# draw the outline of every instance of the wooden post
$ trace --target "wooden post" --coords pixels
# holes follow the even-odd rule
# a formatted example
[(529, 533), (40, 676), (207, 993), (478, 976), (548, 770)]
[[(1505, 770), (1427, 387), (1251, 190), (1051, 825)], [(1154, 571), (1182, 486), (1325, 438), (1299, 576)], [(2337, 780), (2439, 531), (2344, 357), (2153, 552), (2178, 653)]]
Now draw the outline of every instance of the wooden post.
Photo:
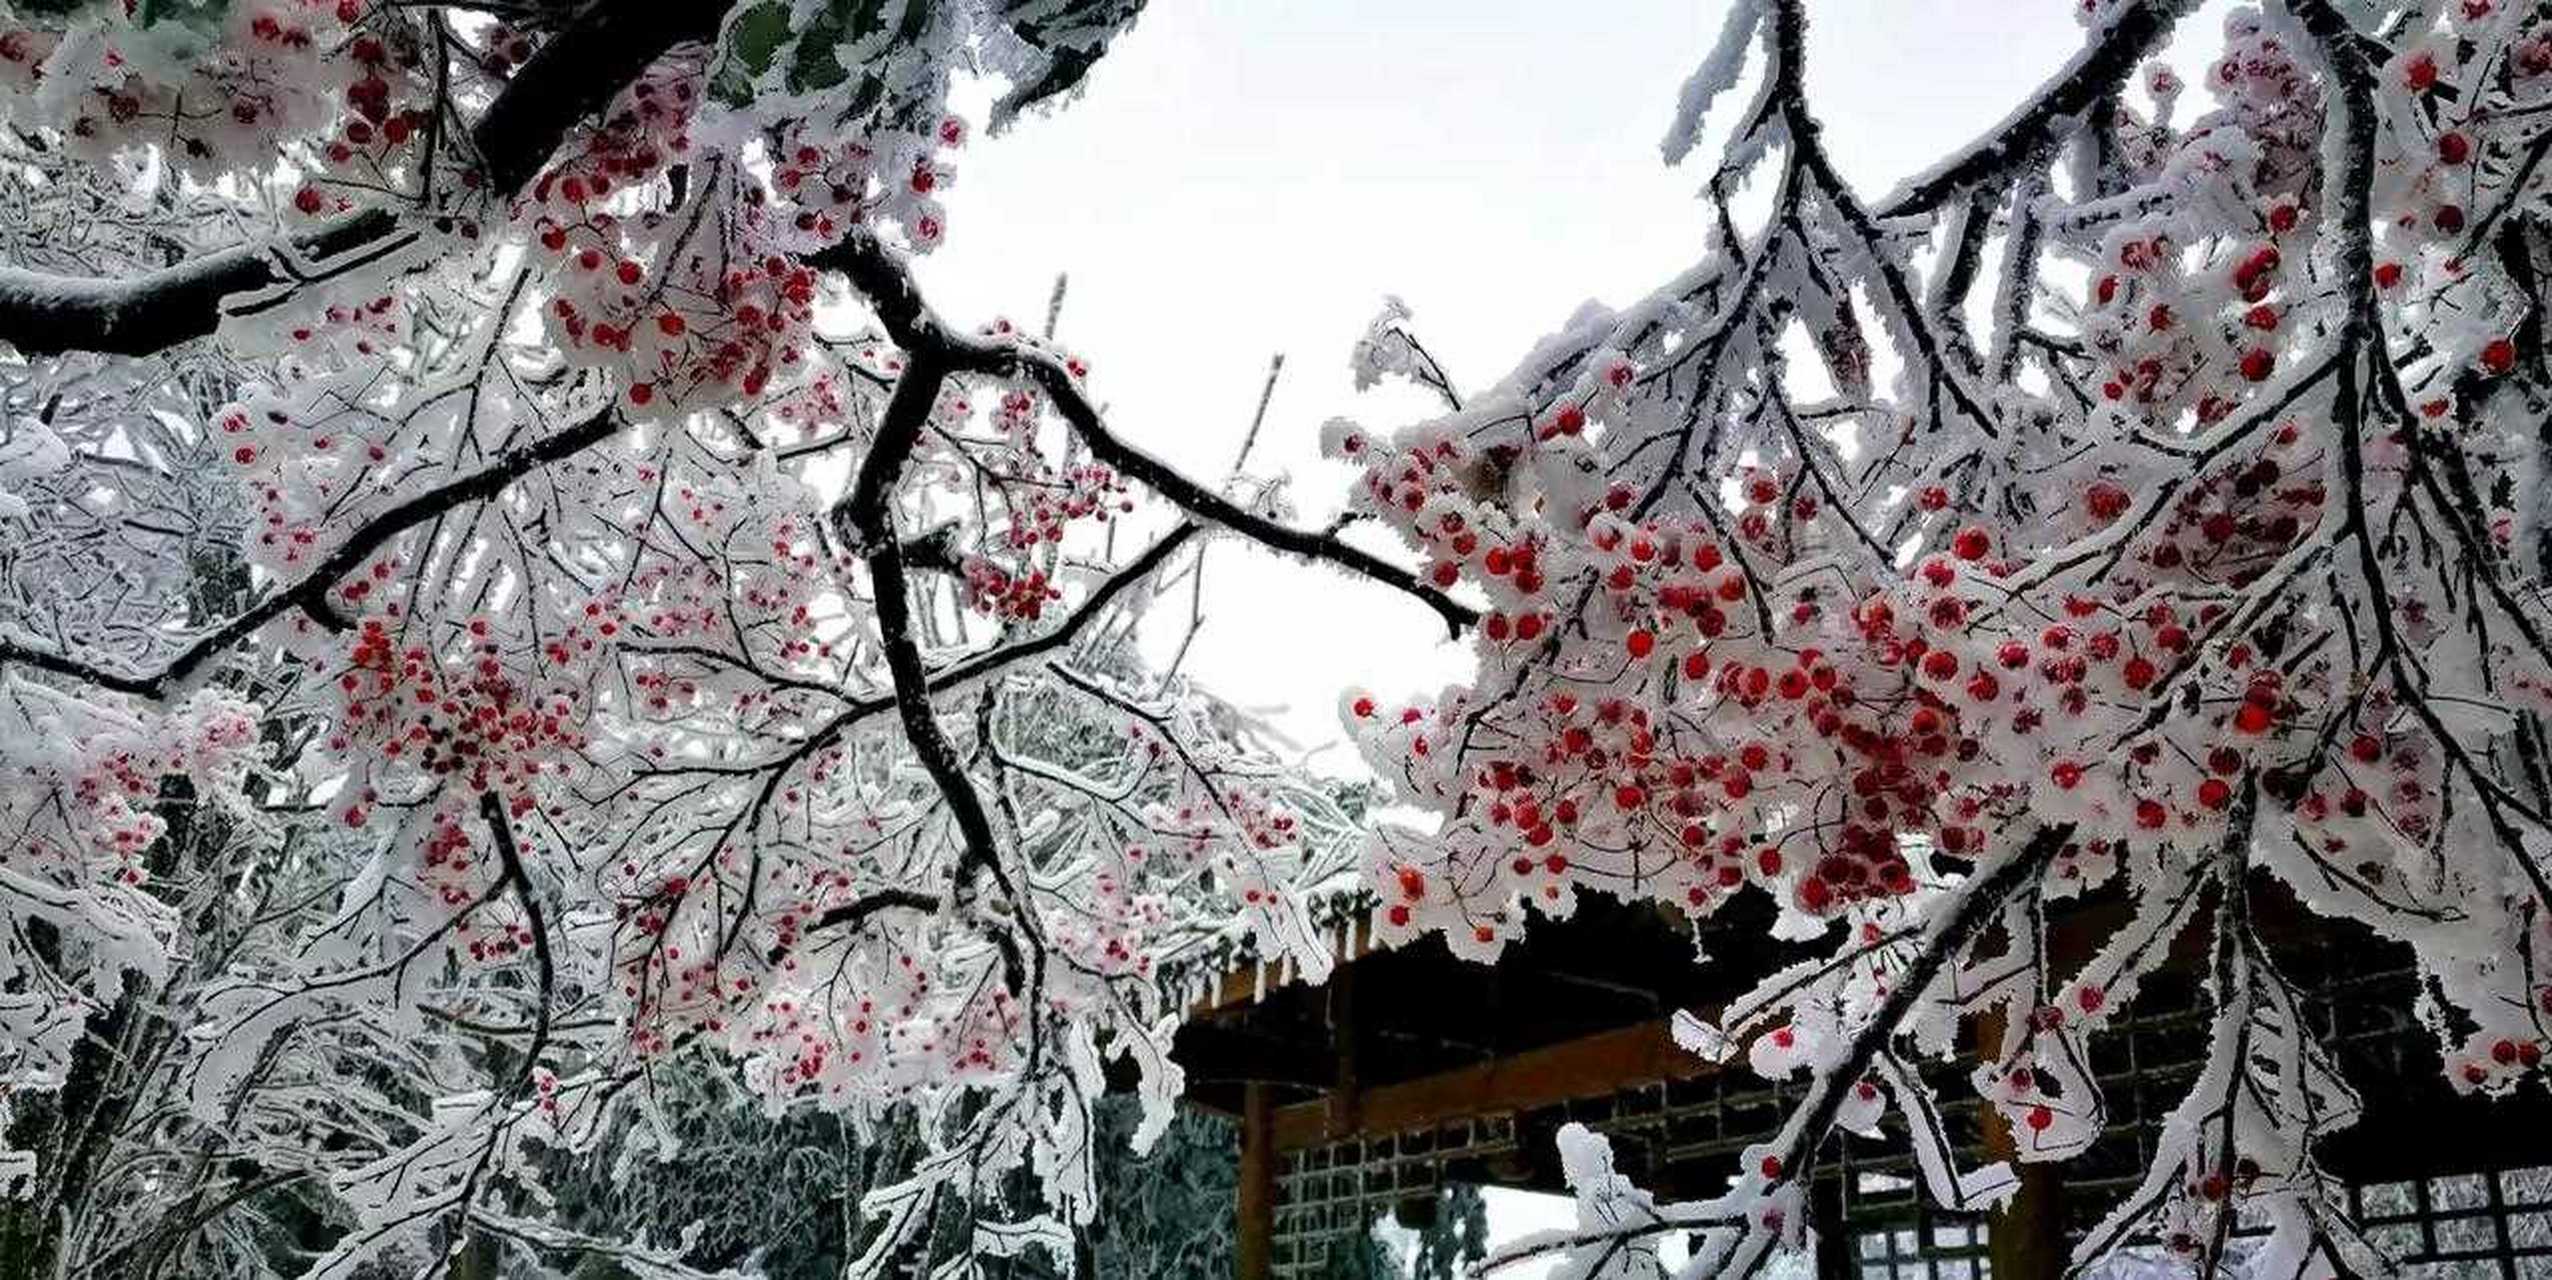
[(1839, 1168), (1822, 1172), (1810, 1185), (1811, 1220), (1815, 1237), (1814, 1261), (1817, 1280), (1853, 1280), (1855, 1273), (1853, 1258), (1853, 1239), (1848, 1220), (1844, 1183), (1848, 1170)]
[(1363, 1030), (1356, 1005), (1357, 965), (1343, 962), (1333, 974), (1328, 987), (1330, 1022), (1336, 1069), (1329, 1096), (1328, 1137), (1341, 1137), (1356, 1131), (1360, 1118), (1360, 1064)]
[(1277, 1154), (1275, 1149), (1274, 1100), (1271, 1085), (1253, 1080), (1245, 1084), (1240, 1143), (1237, 1197), (1236, 1280), (1272, 1280)]
[(2064, 1227), (2063, 1185), (2058, 1167), (2048, 1163), (2014, 1163), (2020, 1184), (2014, 1196), (1988, 1223), (1990, 1256), (1995, 1277), (2062, 1276), (2070, 1263)]
[[(2015, 1195), (1987, 1221), (1990, 1260), (1996, 1280), (2063, 1275), (2068, 1266), (2063, 1181), (2058, 1169), (2051, 1163), (2026, 1163), (2019, 1161), (2017, 1134), (1999, 1110), (1987, 1105), (1979, 1113), (1987, 1156), (2010, 1161), (2019, 1181)], [(1998, 1013), (1978, 1019), (1975, 1043), (1979, 1054), (1990, 1054), (2003, 1038), (2003, 1017)]]

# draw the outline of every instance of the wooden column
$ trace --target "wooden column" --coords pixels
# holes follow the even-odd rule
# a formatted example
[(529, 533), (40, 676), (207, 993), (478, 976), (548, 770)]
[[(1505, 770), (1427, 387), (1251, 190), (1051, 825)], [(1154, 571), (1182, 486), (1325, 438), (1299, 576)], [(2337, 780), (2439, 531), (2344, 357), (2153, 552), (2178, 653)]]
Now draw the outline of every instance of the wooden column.
[(1853, 1257), (1853, 1239), (1848, 1220), (1844, 1182), (1848, 1174), (1840, 1168), (1821, 1172), (1810, 1185), (1811, 1222), (1815, 1235), (1814, 1263), (1817, 1280), (1853, 1280), (1856, 1274)]
[(2070, 1258), (2065, 1235), (2063, 1184), (2059, 1167), (2050, 1163), (2014, 1164), (2020, 1183), (2014, 1196), (1989, 1222), (1990, 1255), (1995, 1276), (2020, 1278), (2064, 1275)]
[(1237, 1197), (1236, 1280), (1272, 1280), (1276, 1179), (1275, 1105), (1271, 1085), (1253, 1080), (1245, 1085), (1240, 1141)]
[[(1980, 1110), (1982, 1134), (1988, 1157), (2010, 1161), (2019, 1183), (2015, 1195), (1988, 1220), (1990, 1260), (1996, 1280), (2064, 1275), (2069, 1263), (2062, 1174), (2054, 1163), (2019, 1161), (2017, 1135), (2008, 1120), (1996, 1109), (1988, 1105)], [(1988, 1053), (2002, 1040), (2003, 1020), (1999, 1013), (1978, 1019), (1976, 1042), (1978, 1053)]]
[(1356, 1131), (1360, 1122), (1360, 1062), (1362, 1054), (1363, 1025), (1357, 1010), (1357, 965), (1342, 962), (1328, 984), (1330, 1025), (1336, 1070), (1329, 1096), (1329, 1136), (1342, 1136)]

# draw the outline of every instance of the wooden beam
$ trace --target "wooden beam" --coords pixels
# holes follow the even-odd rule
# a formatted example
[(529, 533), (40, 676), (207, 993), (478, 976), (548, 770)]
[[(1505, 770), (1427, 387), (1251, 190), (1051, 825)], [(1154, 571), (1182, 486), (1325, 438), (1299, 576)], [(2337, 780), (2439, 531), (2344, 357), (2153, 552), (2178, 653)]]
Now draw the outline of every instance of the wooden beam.
[(1338, 1074), (1337, 1055), (1332, 1045), (1316, 1035), (1286, 1037), (1241, 1023), (1196, 1020), (1183, 1023), (1174, 1034), (1172, 1055), (1185, 1072), (1191, 1086), (1257, 1081), (1287, 1086), (1309, 1093), (1332, 1089)]
[(1272, 1280), (1277, 1147), (1274, 1137), (1275, 1109), (1270, 1085), (1253, 1081), (1245, 1086), (1239, 1161), (1236, 1234), (1236, 1275), (1239, 1280)]
[(1364, 1133), (1400, 1132), (1428, 1127), (1451, 1120), (1501, 1114), (1611, 1093), (1639, 1084), (1701, 1076), (1714, 1068), (1673, 1043), (1669, 1019), (1657, 1019), (1407, 1082), (1365, 1087), (1358, 1096), (1353, 1122), (1342, 1123), (1330, 1101), (1323, 1099), (1283, 1107), (1274, 1114), (1275, 1149), (1290, 1151)]
[[(1281, 977), (1272, 964), (1262, 984), (1259, 963), (1253, 962), (1224, 973), (1215, 983), (1213, 990), (1190, 1005), (1188, 1011), (1191, 1018), (1243, 1008), (1300, 982), (1299, 973)], [(1335, 964), (1344, 966), (1376, 950), (1371, 941), (1372, 930), (1366, 922), (1360, 919), (1348, 926), (1350, 937), (1342, 943), (1334, 925), (1325, 931), (1329, 937), (1329, 948)]]

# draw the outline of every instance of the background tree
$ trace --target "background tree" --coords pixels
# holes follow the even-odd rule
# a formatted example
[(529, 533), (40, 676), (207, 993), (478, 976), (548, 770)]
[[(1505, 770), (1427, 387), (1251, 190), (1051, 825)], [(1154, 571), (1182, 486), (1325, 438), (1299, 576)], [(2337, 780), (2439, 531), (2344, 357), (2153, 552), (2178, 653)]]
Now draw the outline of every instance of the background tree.
[[(874, 1170), (844, 1243), (856, 1271), (1068, 1255), (1094, 1203), (1092, 1106), (1117, 1059), (1146, 1104), (1137, 1143), (1158, 1139), (1180, 1084), (1165, 1051), (1181, 1006), (1162, 969), (1240, 946), (1317, 974), (1330, 955), (1305, 893), (1353, 867), (1336, 805), (1237, 735), (1228, 715), (1128, 660), (1131, 620), (1212, 529), (1341, 567), (1461, 624), (1470, 613), (1394, 565), (1169, 471), (1113, 434), (1081, 391), (1082, 364), (1003, 323), (953, 329), (915, 295), (900, 255), (940, 243), (951, 157), (968, 133), (943, 100), (961, 63), (1013, 84), (994, 121), (1074, 85), (1135, 6), (931, 4), (405, 6), (282, 2), (19, 7), (0, 44), (0, 109), (26, 142), (14, 186), (114, 207), (163, 258), (29, 252), (0, 273), (0, 332), (39, 382), (106, 368), (138, 397), (201, 352), (237, 371), (219, 407), (71, 401), (11, 421), (12, 554), (48, 587), (0, 636), (6, 817), (27, 853), (7, 867), (13, 1100), (66, 1089), (87, 1032), (119, 1037), (112, 1005), (146, 997), (175, 1035), (119, 1092), (140, 1109), (112, 1131), (141, 1161), (183, 1164), (172, 1215), (84, 1221), (58, 1150), (12, 1153), (37, 1267), (360, 1273), (591, 1263), (652, 1277), (730, 1267), (674, 1223), (604, 1219), (618, 1234), (584, 1231), (551, 1194), (562, 1166), (650, 1127), (672, 1152), (660, 1072), (846, 1118), (854, 1135), (901, 1125), (910, 1158)], [(248, 579), (192, 605), (194, 563), (120, 548), (166, 489), (223, 497)], [(221, 872), (179, 881), (165, 865), (182, 847), (151, 802), (182, 782), (188, 815), (223, 815), (239, 832)]]

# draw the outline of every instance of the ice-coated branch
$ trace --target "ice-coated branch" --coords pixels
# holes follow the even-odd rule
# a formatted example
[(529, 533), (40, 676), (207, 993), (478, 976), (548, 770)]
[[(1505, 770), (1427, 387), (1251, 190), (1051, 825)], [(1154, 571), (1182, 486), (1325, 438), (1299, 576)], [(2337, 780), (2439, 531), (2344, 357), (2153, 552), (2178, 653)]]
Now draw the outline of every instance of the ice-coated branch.
[(2086, 44), (2068, 63), (1996, 126), (1880, 203), (1877, 216), (1888, 219), (1931, 213), (1970, 191), (2006, 187), (2027, 169), (2043, 165), (2052, 149), (2082, 125), (2094, 107), (2118, 94), (2145, 60), (2155, 53), (2180, 20), (2194, 7), (2190, 0), (2129, 0), (2113, 6)]
[(914, 356), (942, 361), (950, 371), (1026, 378), (1039, 387), (1098, 459), (1146, 485), (1198, 519), (1276, 551), (1335, 566), (1408, 594), (1434, 610), (1456, 636), (1477, 620), (1476, 612), (1420, 579), (1418, 575), (1328, 533), (1297, 529), (1259, 516), (1126, 441), (1109, 429), (1069, 368), (1046, 353), (1016, 343), (968, 338), (948, 328), (924, 302), (914, 281), (893, 250), (875, 235), (856, 231), (841, 244), (809, 256), (809, 265), (841, 273), (876, 312), (891, 337)]
[[(1845, 1061), (1895, 1082), (1935, 1199), (1962, 1208), (1994, 1188), (1956, 1173), (1912, 1056), (1955, 1056), (1958, 1019), (1992, 1010), (2007, 1030), (1971, 1078), (2034, 1159), (2065, 1160), (2102, 1141), (2104, 1108), (2085, 1063), (2220, 879), (2188, 867), (2226, 853), (2283, 879), (2312, 912), (2372, 927), (2474, 1024), (2441, 1034), (2449, 1082), (2479, 1095), (2514, 1089), (2552, 1055), (2552, 986), (2528, 957), (2551, 947), (2552, 772), (2543, 765), (2552, 644), (2540, 564), (2541, 276), (2528, 256), (2482, 253), (2470, 227), (2540, 169), (2552, 29), (2498, 6), (2380, 4), (2381, 40), (2350, 27), (2369, 16), (2323, 0), (2231, 13), (2202, 85), (2152, 57), (2191, 5), (2112, 0), (2082, 6), (2089, 44), (2008, 120), (1878, 205), (1861, 204), (1823, 150), (1802, 63), (1813, 2), (1744, 5), (1693, 81), (1705, 103), (1764, 38), (1760, 91), (1710, 186), (1719, 222), (1707, 256), (1626, 315), (1584, 317), (1463, 409), (1387, 432), (1336, 431), (1332, 453), (1362, 468), (1355, 509), (1487, 599), (1472, 679), (1431, 698), (1352, 694), (1342, 708), (1368, 760), (1436, 829), (1386, 827), (1367, 852), (1382, 942), (1440, 933), (1457, 954), (1485, 960), (1587, 891), (1647, 900), (1704, 919), (1744, 894), (1769, 896), (1787, 935), (1843, 923), (1874, 948), (1950, 906), (1937, 878), (1999, 863), (2023, 832), (2071, 832), (2001, 931), (2011, 940), (1875, 1059), (1846, 1052), (1867, 1011), (1920, 976), (1809, 964), (1733, 1008), (1768, 1079)], [(2267, 1172), (2233, 1179), (2215, 1202), (2288, 1220), (2263, 1274), (2288, 1274), (2347, 1236), (2318, 1190), (2310, 1147), (2358, 1111), (2269, 995), (2272, 967), (2254, 957), (2256, 1047), (2293, 1056), (2260, 1143), (2216, 1161)], [(1798, 1220), (1766, 1179), (1738, 1209), (1782, 1220), (1771, 1241), (1723, 1231), (1693, 1274), (1743, 1274)], [(1898, 375), (1883, 387), (1834, 355), (1858, 297)], [(2046, 959), (2055, 922), (2096, 935), (2091, 960), (2057, 976)], [(2069, 899), (2118, 888), (2132, 918), (2070, 917)], [(2196, 1265), (2229, 1264), (2202, 1228), (2166, 1239)], [(1735, 1222), (1720, 1201), (1640, 1221)], [(1742, 227), (1725, 190), (1768, 187)], [(1804, 1154), (1784, 1134), (1761, 1154), (1791, 1172)], [(2200, 89), (2215, 101), (2185, 125), (2173, 102)], [(2206, 1197), (2162, 1178), (2174, 1214)], [(2085, 129), (2084, 165), (2056, 172)]]
[[(394, 208), (372, 207), (341, 215), (280, 245), (239, 245), (151, 273), (118, 279), (72, 277), (11, 266), (0, 267), (0, 340), (34, 356), (80, 351), (132, 356), (148, 355), (216, 331), (226, 298), (296, 291), (315, 281), (292, 264), (303, 259), (317, 263), (320, 281), (375, 268), (421, 238)], [(470, 128), (469, 145), (489, 189), (509, 198), (533, 179), (573, 128), (593, 117), (647, 67), (677, 45), (714, 38), (729, 6), (726, 0), (688, 0), (659, 15), (608, 5), (588, 5), (542, 44)]]
[(888, 499), (949, 371), (934, 352), (916, 351), (883, 416), (878, 435), (839, 516), (865, 544), (879, 635), (894, 686), (896, 706), (906, 741), (931, 777), (960, 832), (966, 851), (957, 864), (955, 892), (961, 897), (970, 893), (976, 871), (997, 868), (1000, 854), (985, 806), (931, 704), (928, 673), (914, 631), (910, 589)]
[(535, 443), (499, 455), (489, 466), (404, 500), (365, 522), (298, 580), (267, 595), (255, 605), (188, 644), (166, 664), (151, 672), (121, 672), (103, 664), (0, 639), (0, 664), (13, 663), (121, 693), (158, 699), (184, 686), (192, 675), (277, 618), (300, 609), (335, 629), (344, 623), (328, 594), (378, 550), (401, 535), (472, 503), (490, 500), (537, 469), (568, 459), (610, 439), (623, 426), (617, 414), (607, 407)]
[[(1933, 909), (1902, 968), (1892, 973), (1886, 996), (1848, 1040), (1842, 1053), (1830, 1064), (1815, 1069), (1804, 1095), (1792, 1107), (1755, 1172), (1804, 1180), (1853, 1087), (1903, 1031), (1918, 1007), (1932, 996), (1933, 983), (1993, 924), (2008, 899), (2036, 884), (2074, 834), (2070, 824), (2042, 828), (1948, 893), (1946, 901)], [(1743, 1239), (1726, 1241), (1723, 1266), (1711, 1275), (1750, 1275), (1780, 1234), (1751, 1219)]]

